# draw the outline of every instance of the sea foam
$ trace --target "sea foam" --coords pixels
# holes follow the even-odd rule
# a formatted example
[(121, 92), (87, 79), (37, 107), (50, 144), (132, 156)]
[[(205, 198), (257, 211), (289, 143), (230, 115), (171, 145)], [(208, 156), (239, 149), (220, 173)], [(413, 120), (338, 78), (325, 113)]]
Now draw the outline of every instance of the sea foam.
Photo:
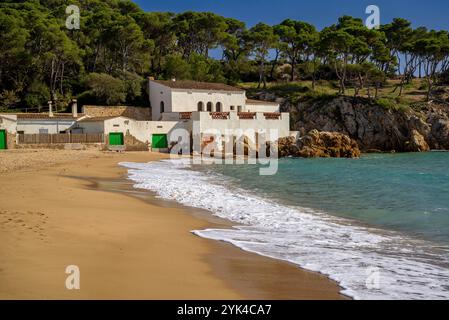
[(230, 243), (244, 250), (265, 256), (291, 262), (305, 269), (321, 273), (338, 282), (342, 288), (341, 293), (357, 299), (449, 299), (449, 254), (445, 248), (435, 246), (429, 242), (411, 238), (395, 232), (372, 228), (347, 220), (306, 208), (287, 206), (261, 197), (249, 191), (233, 186), (226, 177), (219, 174), (191, 170), (187, 160), (170, 161), (147, 163), (122, 163), (121, 165), (129, 169), (129, 178), (135, 182), (135, 188), (151, 190), (160, 198), (172, 200), (184, 205), (209, 210), (213, 215), (233, 221), (237, 225), (230, 229), (212, 229), (191, 231), (197, 235), (206, 238)]

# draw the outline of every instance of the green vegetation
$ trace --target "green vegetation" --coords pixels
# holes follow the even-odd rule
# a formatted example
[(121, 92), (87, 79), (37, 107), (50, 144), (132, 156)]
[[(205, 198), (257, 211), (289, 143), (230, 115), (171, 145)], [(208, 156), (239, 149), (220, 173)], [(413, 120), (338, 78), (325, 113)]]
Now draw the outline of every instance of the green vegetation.
[[(252, 90), (261, 89), (288, 96), (294, 101), (307, 97), (327, 99), (337, 94), (366, 97), (377, 101), (386, 108), (401, 108), (414, 102), (433, 99), (438, 85), (447, 85), (449, 70), (449, 32), (429, 30), (423, 27), (413, 29), (409, 21), (398, 18), (376, 30), (368, 30), (361, 20), (346, 16), (340, 18), (337, 23), (318, 32), (312, 24), (288, 19), (275, 26), (260, 23), (248, 29), (243, 22), (207, 12), (187, 12), (179, 14), (156, 12), (145, 12), (130, 0), (29, 0), (17, 1), (3, 0), (0, 5), (0, 110), (14, 110), (23, 109), (41, 111), (51, 99), (59, 110), (64, 109), (69, 100), (76, 97), (83, 103), (147, 105), (145, 78), (149, 76), (166, 79), (174, 78), (240, 84)], [(65, 27), (66, 7), (72, 4), (79, 5), (81, 13), (81, 30), (69, 30)], [(211, 51), (217, 49), (222, 54), (220, 59), (211, 58)]]

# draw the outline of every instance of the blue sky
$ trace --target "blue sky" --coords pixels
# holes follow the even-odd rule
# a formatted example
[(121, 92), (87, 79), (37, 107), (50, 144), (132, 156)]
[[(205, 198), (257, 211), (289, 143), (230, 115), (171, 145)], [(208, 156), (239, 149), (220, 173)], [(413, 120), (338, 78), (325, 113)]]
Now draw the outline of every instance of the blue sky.
[(449, 30), (449, 0), (373, 0), (369, 1), (363, 0), (238, 0), (133, 0), (147, 11), (159, 11), (182, 12), (190, 10), (195, 11), (210, 11), (224, 16), (238, 19), (246, 22), (249, 27), (259, 22), (264, 22), (270, 24), (280, 23), (283, 19), (290, 18), (309, 22), (314, 24), (320, 29), (335, 22), (341, 16), (346, 14), (365, 19), (365, 8), (371, 4), (379, 5), (381, 12), (381, 23), (388, 23), (395, 17), (402, 17), (411, 21), (414, 26), (425, 26), (431, 29), (444, 29)]

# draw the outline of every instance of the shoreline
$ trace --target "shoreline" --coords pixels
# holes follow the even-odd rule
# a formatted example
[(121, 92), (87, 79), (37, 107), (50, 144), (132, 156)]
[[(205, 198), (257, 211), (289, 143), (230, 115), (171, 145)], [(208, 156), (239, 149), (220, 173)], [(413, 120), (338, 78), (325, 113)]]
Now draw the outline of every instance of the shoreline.
[[(311, 299), (307, 292), (298, 292), (297, 297), (293, 298), (283, 292), (279, 292), (279, 297), (274, 298), (270, 297), (265, 297), (264, 293), (252, 290), (248, 284), (242, 286), (239, 282), (246, 279), (234, 279), (240, 276), (236, 273), (232, 274), (233, 278), (229, 276), (231, 272), (223, 269), (222, 264), (223, 260), (235, 259), (242, 260), (244, 255), (249, 255), (246, 259), (252, 263), (267, 263), (267, 259), (272, 264), (281, 269), (287, 269), (287, 272), (291, 272), (290, 268), (298, 269), (302, 272), (306, 273), (306, 278), (313, 278), (317, 276), (333, 283), (341, 290), (342, 288), (335, 282), (326, 276), (319, 273), (306, 270), (293, 263), (286, 261), (268, 257), (255, 253), (244, 250), (227, 242), (218, 241), (205, 238), (192, 233), (196, 238), (204, 240), (211, 244), (212, 250), (218, 247), (222, 255), (217, 257), (214, 253), (209, 253), (205, 259), (209, 264), (214, 266), (213, 270), (216, 275), (223, 278), (233, 286), (247, 295), (246, 299)], [(114, 189), (106, 186), (109, 184), (122, 184), (128, 196), (135, 197), (154, 205), (180, 209), (185, 211), (197, 219), (207, 223), (202, 229), (216, 228), (221, 229), (227, 229), (237, 225), (231, 221), (217, 217), (207, 210), (182, 205), (174, 201), (157, 198), (154, 192), (146, 189), (133, 188), (133, 182), (129, 180), (125, 173), (119, 180), (107, 181), (103, 180), (99, 181), (92, 180), (96, 185), (93, 189), (106, 190), (110, 192), (123, 192), (123, 189), (117, 190), (111, 190)], [(284, 286), (291, 282), (294, 282), (298, 279), (283, 279)], [(339, 299), (353, 299), (338, 292)], [(284, 270), (279, 270), (280, 275)], [(99, 183), (103, 187), (98, 187)]]
[[(136, 153), (116, 154), (99, 154), (94, 158), (82, 159), (75, 165), (68, 163), (59, 164), (52, 168), (41, 168), (30, 177), (29, 172), (2, 173), (0, 180), (3, 186), (9, 181), (9, 191), (4, 187), (0, 187), (2, 200), (0, 206), (2, 229), (0, 252), (0, 299), (41, 299), (45, 298), (68, 299), (94, 298), (99, 299), (348, 299), (339, 293), (339, 285), (322, 275), (304, 270), (293, 264), (247, 252), (228, 244), (202, 238), (192, 234), (191, 230), (218, 227), (227, 228), (232, 224), (197, 210), (156, 198), (146, 191), (134, 189), (126, 175), (127, 169), (119, 166), (119, 162), (144, 162), (161, 160), (165, 155)], [(5, 226), (5, 217), (15, 212), (22, 224), (31, 225), (32, 217), (24, 217), (31, 204), (20, 199), (33, 200), (40, 197), (45, 198), (34, 203), (34, 207), (47, 218), (46, 227), (40, 224), (37, 234), (43, 238), (36, 246), (36, 239), (25, 230), (20, 230), (13, 238), (14, 230)], [(81, 291), (69, 291), (64, 288), (65, 273), (60, 263), (81, 261)], [(69, 217), (63, 211), (58, 218), (56, 210), (70, 211)], [(105, 185), (105, 181), (113, 182), (114, 190)], [(128, 207), (126, 219), (119, 212)], [(27, 190), (34, 192), (32, 199), (26, 197)], [(49, 204), (48, 193), (52, 194), (54, 203)], [(71, 220), (77, 223), (73, 226), (64, 224)], [(86, 252), (93, 245), (100, 249)], [(21, 194), (10, 192), (22, 188)], [(100, 204), (96, 203), (100, 195), (102, 200)]]

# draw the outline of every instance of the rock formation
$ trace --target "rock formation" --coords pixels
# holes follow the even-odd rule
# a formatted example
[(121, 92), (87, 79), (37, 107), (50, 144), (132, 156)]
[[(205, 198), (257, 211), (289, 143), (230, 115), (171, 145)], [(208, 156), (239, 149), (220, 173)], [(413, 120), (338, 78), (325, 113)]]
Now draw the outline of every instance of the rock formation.
[(416, 109), (402, 110), (388, 110), (367, 99), (356, 99), (348, 97), (336, 97), (325, 101), (310, 101), (300, 102), (296, 105), (292, 105), (287, 101), (282, 102), (282, 109), (291, 113), (292, 123), (292, 130), (298, 131), (303, 134), (315, 129), (321, 131), (342, 133), (355, 140), (363, 151), (376, 150), (384, 151), (415, 152), (427, 151), (430, 149), (449, 150), (449, 107), (443, 105), (425, 104)]
[(278, 143), (279, 151), (279, 155), (282, 157), (290, 156), (307, 158), (318, 157), (355, 158), (360, 157), (361, 153), (356, 141), (343, 134), (335, 132), (320, 132), (317, 130), (313, 130), (301, 138), (297, 141), (292, 137), (280, 139)]

